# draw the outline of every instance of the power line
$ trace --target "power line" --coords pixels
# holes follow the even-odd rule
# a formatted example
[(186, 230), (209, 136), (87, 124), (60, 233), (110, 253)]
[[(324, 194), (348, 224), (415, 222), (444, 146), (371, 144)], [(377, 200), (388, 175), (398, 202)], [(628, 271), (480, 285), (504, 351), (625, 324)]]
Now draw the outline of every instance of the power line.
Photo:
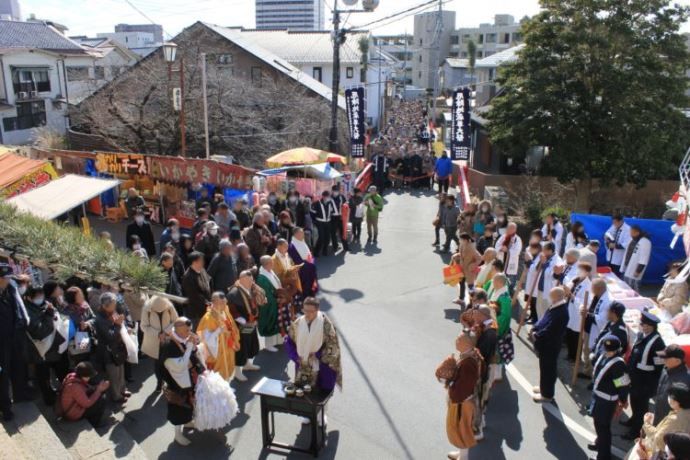
[(429, 1), (398, 12), (390, 15), (371, 22), (355, 27), (359, 29), (367, 28), (374, 24), (388, 20), (404, 14), (418, 10), (418, 9), (426, 7), (432, 4), (436, 5), (438, 2), (438, 0), (429, 0)]

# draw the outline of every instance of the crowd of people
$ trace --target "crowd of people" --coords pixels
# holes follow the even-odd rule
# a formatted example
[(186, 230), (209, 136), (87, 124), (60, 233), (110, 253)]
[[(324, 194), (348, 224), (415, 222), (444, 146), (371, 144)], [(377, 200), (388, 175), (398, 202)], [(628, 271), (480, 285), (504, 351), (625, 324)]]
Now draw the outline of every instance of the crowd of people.
[[(623, 216), (615, 216), (602, 242), (589, 238), (582, 223), (575, 221), (568, 231), (555, 214), (544, 215), (543, 227), (532, 230), (525, 244), (518, 232), (518, 225), (488, 201), (468, 204), (461, 210), (454, 197), (439, 190), (439, 209), (435, 222), (435, 247), (439, 246), (441, 229), (445, 234), (444, 253), (455, 243), (451, 264), (458, 266), (462, 273), (455, 302), (460, 306), (462, 331), (456, 339), (456, 353), (442, 362), (435, 373), (448, 389), (447, 431), (449, 442), (459, 450), (448, 453), (450, 459), (466, 459), (470, 448), (483, 439), (484, 415), (494, 383), (503, 379), (503, 367), (515, 357), (510, 325), (514, 306), (519, 304), (519, 328), (525, 321), (539, 364), (540, 384), (533, 389), (533, 400), (538, 403), (554, 402), (559, 358), (564, 347), (566, 360), (579, 367), (578, 378), (590, 380), (591, 401), (587, 410), (594, 420), (596, 441), (588, 446), (599, 460), (611, 460), (612, 422), (629, 406), (632, 414), (619, 420), (629, 430), (621, 437), (635, 442), (628, 457), (634, 459), (690, 459), (690, 379), (683, 349), (674, 344), (666, 345), (657, 330), (661, 319), (648, 311), (641, 312), (638, 334), (623, 322), (626, 306), (610, 297), (606, 280), (598, 275), (597, 254), (601, 245), (605, 245), (607, 266), (633, 289), (638, 290), (651, 256), (651, 241), (640, 227), (626, 223)], [(689, 300), (686, 280), (676, 280), (682, 264), (672, 263), (664, 286), (655, 301), (666, 320), (679, 314)], [(654, 411), (649, 410), (653, 399)]]
[[(145, 357), (152, 360), (157, 392), (161, 392), (168, 404), (168, 419), (175, 427), (175, 441), (183, 446), (191, 442), (182, 431), (200, 417), (195, 396), (202, 375), (218, 374), (232, 400), (229, 382), (247, 382), (246, 372), (261, 371), (254, 361), (260, 352), (277, 353), (282, 345), (295, 366), (296, 378), (328, 392), (341, 383), (340, 349), (334, 326), (319, 308), (317, 258), (349, 244), (343, 232), (342, 209), (347, 200), (336, 186), (314, 203), (295, 192), (284, 198), (272, 193), (263, 197), (252, 210), (242, 198), (230, 206), (216, 196), (202, 193), (197, 203), (197, 219), (191, 231), (180, 228), (178, 221), (170, 218), (157, 243), (136, 189), (128, 191), (127, 208), (132, 220), (126, 231), (127, 250), (146, 261), (156, 258), (166, 278), (165, 290), (157, 295), (141, 292), (121, 280), (85, 281), (76, 277), (61, 283), (51, 280), (37, 286), (28, 275), (16, 275), (9, 264), (0, 264), (0, 406), (4, 421), (13, 419), (12, 402), (35, 398), (38, 389), (45, 404), (54, 407), (59, 417), (68, 420), (86, 419), (97, 427), (107, 422), (109, 410), (118, 410), (132, 396), (127, 386), (134, 380), (133, 368)], [(350, 198), (354, 241), (358, 243), (362, 221), (367, 220), (369, 241), (375, 243), (378, 237), (377, 217), (384, 202), (373, 186), (364, 194), (356, 190)], [(108, 232), (99, 235), (105, 246), (114, 247)]]

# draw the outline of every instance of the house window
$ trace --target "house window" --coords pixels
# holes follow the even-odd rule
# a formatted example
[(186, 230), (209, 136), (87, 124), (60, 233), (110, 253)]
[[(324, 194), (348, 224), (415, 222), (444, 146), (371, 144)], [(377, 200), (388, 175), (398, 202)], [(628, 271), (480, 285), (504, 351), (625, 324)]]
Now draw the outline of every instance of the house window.
[(3, 127), (5, 132), (19, 130), (23, 130), (43, 126), (46, 124), (46, 120), (45, 101), (41, 100), (42, 101), (22, 102), (16, 104), (17, 110), (17, 117), (3, 118)]
[(459, 38), (461, 38), (457, 35), (454, 35), (450, 37), (450, 43), (451, 45), (455, 45), (459, 44)]
[(420, 70), (418, 73), (418, 78), (421, 79), (422, 77), (422, 73)]
[(261, 67), (252, 67), (251, 70), (251, 77), (252, 83), (257, 84), (255, 85), (261, 86), (262, 76), (262, 71)]
[(233, 55), (231, 54), (218, 54), (216, 58), (216, 64), (219, 65), (229, 65), (233, 64)]
[(480, 58), (484, 57), (483, 52), (481, 51), (477, 51), (477, 56), (475, 57)]
[(420, 54), (418, 58), (419, 62), (422, 63), (422, 55)]
[(367, 77), (366, 72), (364, 69), (360, 69), (360, 82), (364, 83), (367, 81)]
[(471, 36), (470, 34), (463, 34), (463, 41), (467, 41), (470, 40)]
[(502, 42), (503, 44), (507, 44), (510, 43), (510, 33), (504, 33), (503, 36)]
[(105, 78), (105, 68), (102, 66), (95, 66), (94, 69), (94, 79), (99, 80), (104, 80)]
[(497, 37), (495, 33), (488, 33), (490, 34), (486, 34), (486, 43), (496, 43), (496, 41)]
[(352, 67), (347, 67), (346, 70), (346, 78), (351, 79), (354, 77), (354, 68)]
[(31, 91), (46, 92), (50, 92), (51, 91), (48, 69), (38, 69), (14, 68), (12, 71), (12, 80), (14, 93), (25, 92), (30, 93)]
[(461, 58), (467, 58), (468, 56), (468, 52), (464, 51), (462, 51), (461, 54)]
[(521, 42), (522, 40), (522, 33), (518, 32), (514, 33), (513, 34), (513, 41), (516, 42)]
[(85, 81), (89, 79), (88, 67), (84, 66), (68, 66), (66, 70), (67, 70), (67, 77), (68, 81)]
[(484, 42), (484, 36), (483, 34), (479, 34), (478, 38), (478, 42), (479, 44), (483, 44)]
[(315, 79), (320, 82), (322, 82), (322, 68), (320, 67), (313, 67), (312, 75), (314, 79)]
[(422, 46), (423, 44), (423, 40), (421, 37), (419, 40), (419, 46)]

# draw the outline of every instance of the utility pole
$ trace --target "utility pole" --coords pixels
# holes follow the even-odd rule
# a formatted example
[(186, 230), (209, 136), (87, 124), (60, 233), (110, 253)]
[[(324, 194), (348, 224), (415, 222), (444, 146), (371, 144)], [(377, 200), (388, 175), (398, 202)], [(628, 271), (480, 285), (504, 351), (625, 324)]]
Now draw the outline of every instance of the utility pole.
[(210, 159), (209, 125), (208, 127), (208, 109), (207, 86), (207, 80), (206, 57), (206, 53), (201, 53), (200, 56), (201, 60), (202, 82), (204, 113), (205, 148), (205, 155), (206, 159)]
[(406, 85), (407, 75), (408, 53), (407, 45), (408, 43), (408, 38), (407, 31), (405, 31), (404, 40), (404, 52), (403, 57), (404, 55), (403, 64), (403, 100), (407, 99), (406, 98), (406, 89), (407, 83)]
[(180, 151), (182, 157), (186, 157), (186, 130), (185, 109), (184, 72), (184, 61), (181, 56), (180, 61), (179, 75), (180, 79), (180, 115), (179, 119), (180, 127)]
[(442, 12), (442, 8), (443, 0), (438, 0), (438, 10), (436, 30), (435, 45), (436, 50), (435, 53), (435, 68), (432, 69), (431, 75), (434, 80), (433, 99), (433, 108), (432, 112), (433, 116), (432, 120), (435, 125), (437, 104), (439, 80), (438, 69), (440, 67), (441, 51), (441, 36), (443, 31)]
[(338, 9), (338, 0), (334, 0), (333, 19), (334, 30), (333, 35), (333, 66), (332, 89), (331, 114), (331, 123), (329, 141), (329, 150), (334, 153), (337, 153), (338, 143), (338, 102), (340, 75), (340, 50), (341, 42), (340, 19), (340, 12)]
[(383, 117), (383, 96), (381, 90), (382, 57), (381, 52), (381, 41), (379, 38), (378, 43), (378, 57), (377, 55), (378, 63), (378, 113), (379, 129), (382, 129), (384, 125), (382, 117)]

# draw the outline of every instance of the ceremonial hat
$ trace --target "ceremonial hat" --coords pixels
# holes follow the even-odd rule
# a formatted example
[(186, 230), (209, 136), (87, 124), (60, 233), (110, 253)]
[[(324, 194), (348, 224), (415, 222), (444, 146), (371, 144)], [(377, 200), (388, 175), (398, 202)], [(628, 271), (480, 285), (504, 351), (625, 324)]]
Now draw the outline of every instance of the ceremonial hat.
[(611, 311), (612, 311), (620, 318), (624, 315), (626, 308), (622, 303), (615, 301), (610, 304), (609, 309)]
[(603, 344), (606, 351), (612, 352), (620, 350), (621, 344), (619, 338), (612, 334), (607, 334), (603, 339)]
[(12, 270), (10, 266), (8, 264), (4, 263), (0, 263), (0, 277), (10, 277), (12, 274)]
[(681, 347), (676, 344), (669, 344), (665, 349), (658, 352), (657, 351), (657, 355), (664, 358), (676, 358), (681, 360), (685, 360), (685, 351)]
[(653, 326), (657, 326), (660, 322), (659, 318), (655, 315), (647, 311), (643, 311), (641, 315), (641, 320), (640, 318), (641, 323), (646, 324)]

